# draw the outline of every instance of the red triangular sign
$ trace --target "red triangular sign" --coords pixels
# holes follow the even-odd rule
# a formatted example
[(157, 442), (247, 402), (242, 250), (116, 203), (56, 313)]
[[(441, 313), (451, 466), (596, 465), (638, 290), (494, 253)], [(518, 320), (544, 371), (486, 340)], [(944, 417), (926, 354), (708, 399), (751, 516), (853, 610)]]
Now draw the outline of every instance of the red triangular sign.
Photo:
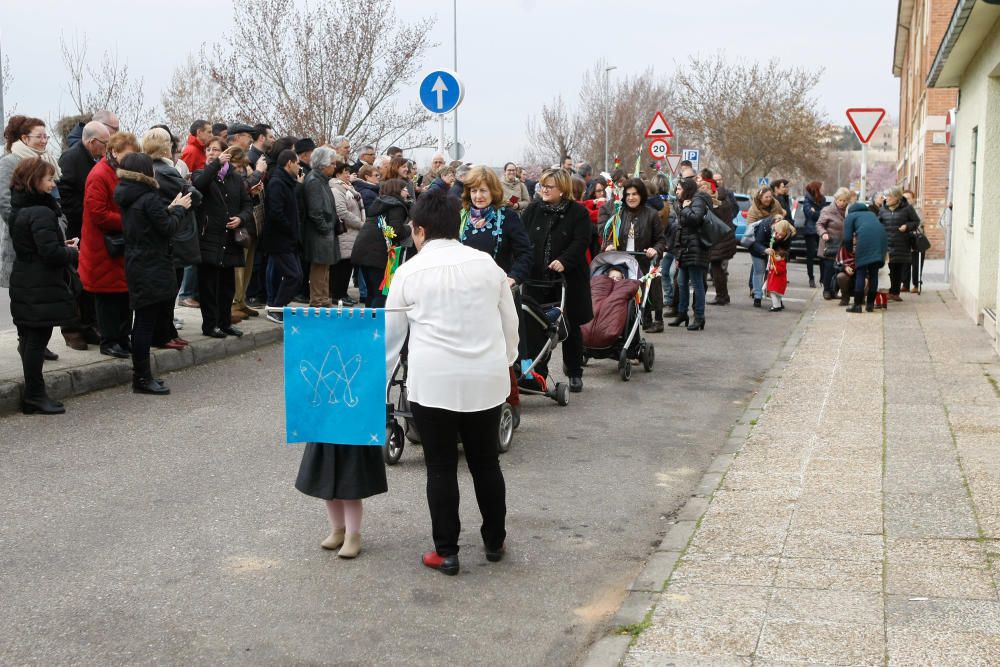
[(672, 154), (670, 155), (666, 155), (665, 158), (666, 162), (671, 174), (676, 174), (677, 170), (682, 159), (682, 155), (676, 154)]
[(882, 108), (853, 108), (847, 110), (847, 116), (858, 138), (862, 144), (867, 144), (885, 116), (887, 111)]
[(667, 122), (661, 112), (657, 111), (645, 134), (646, 138), (661, 138), (672, 137), (674, 136), (672, 130)]

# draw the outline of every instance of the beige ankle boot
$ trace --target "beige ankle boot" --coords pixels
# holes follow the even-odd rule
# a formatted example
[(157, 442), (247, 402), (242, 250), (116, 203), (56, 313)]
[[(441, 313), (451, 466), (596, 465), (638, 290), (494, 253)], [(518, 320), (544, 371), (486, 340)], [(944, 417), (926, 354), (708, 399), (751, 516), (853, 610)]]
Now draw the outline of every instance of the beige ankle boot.
[(342, 558), (354, 558), (360, 553), (361, 547), (361, 538), (360, 533), (354, 533), (352, 534), (346, 534), (342, 548), (339, 551), (337, 555)]
[(321, 542), (321, 547), (328, 550), (335, 550), (339, 548), (344, 544), (345, 538), (345, 529), (338, 529), (332, 531), (328, 537)]

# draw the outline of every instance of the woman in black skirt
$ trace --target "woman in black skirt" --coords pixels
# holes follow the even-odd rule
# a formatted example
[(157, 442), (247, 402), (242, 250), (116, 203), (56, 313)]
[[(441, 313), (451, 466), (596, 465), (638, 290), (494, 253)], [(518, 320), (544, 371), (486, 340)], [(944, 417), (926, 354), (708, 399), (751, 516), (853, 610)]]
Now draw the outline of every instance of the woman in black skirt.
[(305, 448), (295, 486), (302, 493), (325, 500), (331, 526), (331, 534), (320, 543), (324, 549), (333, 550), (339, 549), (337, 555), (342, 558), (354, 558), (360, 553), (361, 545), (362, 499), (387, 492), (387, 483), (381, 447), (345, 445), (322, 443), (308, 443)]

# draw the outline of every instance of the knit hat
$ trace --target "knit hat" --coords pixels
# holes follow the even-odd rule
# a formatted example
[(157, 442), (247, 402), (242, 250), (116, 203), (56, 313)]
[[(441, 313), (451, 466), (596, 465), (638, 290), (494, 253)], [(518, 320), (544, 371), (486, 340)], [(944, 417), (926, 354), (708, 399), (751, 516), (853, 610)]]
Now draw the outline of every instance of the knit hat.
[(307, 137), (296, 141), (294, 145), (294, 150), (296, 154), (303, 154), (315, 150), (316, 146), (315, 142), (310, 138)]
[(251, 126), (244, 123), (233, 123), (228, 126), (228, 136), (232, 137), (233, 136), (240, 133), (246, 133), (251, 135), (255, 140), (259, 133)]

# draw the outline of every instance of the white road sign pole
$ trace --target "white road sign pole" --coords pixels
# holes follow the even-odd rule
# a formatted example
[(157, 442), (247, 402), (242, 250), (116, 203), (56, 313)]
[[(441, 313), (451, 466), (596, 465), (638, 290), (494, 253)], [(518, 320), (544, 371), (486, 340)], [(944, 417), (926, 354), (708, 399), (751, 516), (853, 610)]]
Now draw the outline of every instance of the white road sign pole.
[(440, 127), (439, 131), (438, 152), (444, 155), (445, 147), (445, 115), (441, 114), (439, 117)]
[(862, 144), (861, 168), (860, 187), (859, 198), (862, 202), (866, 200), (867, 180), (867, 143)]

